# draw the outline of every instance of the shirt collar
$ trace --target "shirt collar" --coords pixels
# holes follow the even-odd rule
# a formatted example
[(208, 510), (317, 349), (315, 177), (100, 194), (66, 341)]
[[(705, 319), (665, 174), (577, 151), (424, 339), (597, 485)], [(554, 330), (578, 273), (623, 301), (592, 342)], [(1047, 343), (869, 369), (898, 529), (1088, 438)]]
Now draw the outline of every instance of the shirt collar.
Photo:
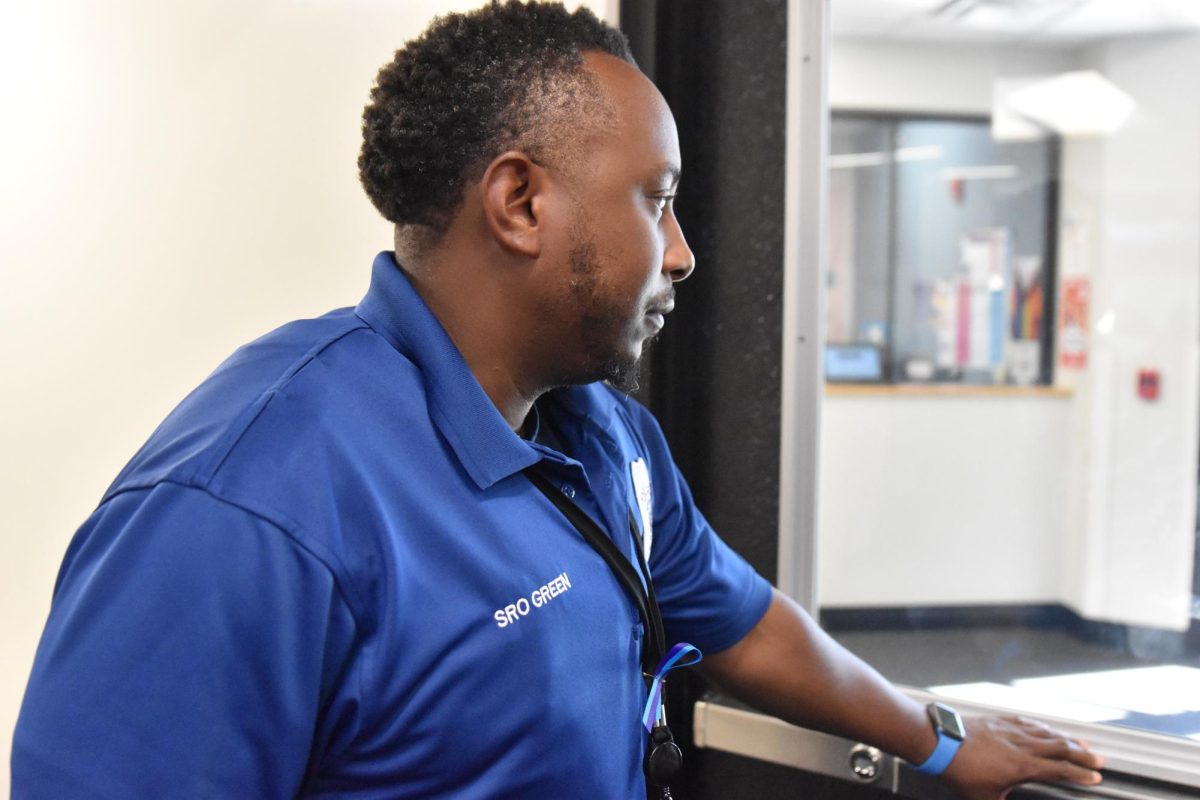
[(550, 392), (550, 399), (556, 406), (582, 422), (589, 423), (601, 431), (608, 431), (614, 423), (614, 412), (618, 404), (615, 390), (600, 381), (592, 384), (563, 387)]
[(356, 309), (356, 314), (417, 366), (424, 378), (431, 418), (479, 488), (484, 489), (540, 460), (542, 456), (512, 430), (479, 384), (452, 340), (415, 290), (391, 252), (382, 252), (374, 259), (370, 289)]

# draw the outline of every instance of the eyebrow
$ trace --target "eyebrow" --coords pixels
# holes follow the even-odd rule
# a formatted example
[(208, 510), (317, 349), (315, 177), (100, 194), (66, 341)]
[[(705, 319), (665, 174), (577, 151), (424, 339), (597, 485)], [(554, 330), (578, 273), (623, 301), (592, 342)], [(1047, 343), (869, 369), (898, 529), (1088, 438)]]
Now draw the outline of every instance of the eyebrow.
[(681, 170), (679, 166), (675, 164), (667, 162), (658, 167), (654, 174), (657, 179), (670, 178), (673, 187), (679, 183), (681, 176)]

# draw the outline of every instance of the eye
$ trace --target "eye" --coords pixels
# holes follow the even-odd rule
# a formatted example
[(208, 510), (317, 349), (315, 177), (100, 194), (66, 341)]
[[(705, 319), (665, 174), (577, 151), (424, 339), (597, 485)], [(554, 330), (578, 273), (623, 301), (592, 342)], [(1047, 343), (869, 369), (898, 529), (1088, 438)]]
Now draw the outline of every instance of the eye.
[(663, 194), (649, 197), (651, 201), (660, 214), (669, 206), (670, 206), (675, 198), (675, 194)]

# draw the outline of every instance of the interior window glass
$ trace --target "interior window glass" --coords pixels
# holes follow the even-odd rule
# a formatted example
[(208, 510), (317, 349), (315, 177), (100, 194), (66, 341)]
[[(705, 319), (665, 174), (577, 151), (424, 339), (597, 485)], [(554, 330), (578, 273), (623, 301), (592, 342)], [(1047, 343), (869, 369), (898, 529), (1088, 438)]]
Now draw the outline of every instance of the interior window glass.
[[(822, 622), (838, 639), (898, 682), (961, 699), (1200, 742), (1200, 593), (1197, 497), (1200, 424), (1200, 93), (1179, 90), (1180, 76), (1200, 76), (1200, 15), (1178, 3), (1130, 4), (1078, 3), (1057, 16), (1043, 13), (1050, 4), (834, 2), (830, 76), (829, 247), (826, 396), (822, 412), (818, 584)], [(877, 349), (882, 367), (872, 372), (862, 348)]]
[[(1044, 323), (1053, 299), (1055, 256), (1051, 234), (1055, 229), (1058, 137), (1048, 134), (1031, 141), (996, 140), (987, 119), (955, 119), (899, 114), (880, 116), (836, 112), (831, 121), (830, 186), (830, 239), (827, 320), (828, 378), (1025, 385), (1051, 382), (1051, 326)], [(881, 369), (871, 376), (844, 367), (868, 347), (878, 349)]]

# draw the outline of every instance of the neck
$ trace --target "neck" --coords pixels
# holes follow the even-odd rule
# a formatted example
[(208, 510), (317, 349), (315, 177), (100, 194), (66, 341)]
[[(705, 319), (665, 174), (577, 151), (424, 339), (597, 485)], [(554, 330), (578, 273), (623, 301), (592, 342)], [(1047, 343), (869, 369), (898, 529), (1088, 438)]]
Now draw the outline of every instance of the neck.
[(469, 262), (446, 257), (405, 268), (415, 289), (449, 335), (481, 387), (512, 429), (520, 432), (536, 399), (550, 387), (533, 377), (525, 365), (533, 351), (524, 333), (521, 314), (501, 288), (489, 285), (488, 271), (461, 266)]

